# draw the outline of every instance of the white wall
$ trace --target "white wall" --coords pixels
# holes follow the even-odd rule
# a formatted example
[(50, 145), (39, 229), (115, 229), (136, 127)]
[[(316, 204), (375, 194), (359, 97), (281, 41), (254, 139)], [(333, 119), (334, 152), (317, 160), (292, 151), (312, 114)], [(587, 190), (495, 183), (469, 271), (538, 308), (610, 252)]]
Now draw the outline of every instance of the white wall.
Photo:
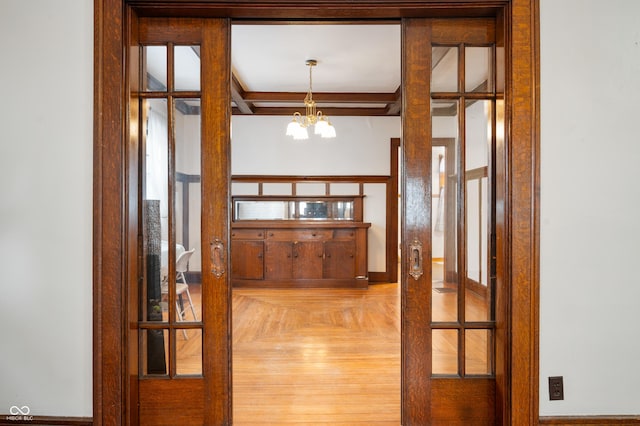
[[(324, 139), (311, 133), (309, 140), (296, 140), (284, 134), (291, 117), (273, 116), (234, 116), (232, 120), (232, 174), (299, 175), (303, 176), (322, 175), (388, 175), (390, 171), (390, 138), (401, 137), (401, 119), (397, 117), (329, 117), (338, 134), (335, 139)], [(386, 208), (385, 184), (369, 184), (364, 186), (364, 221), (372, 224), (368, 232), (368, 270), (374, 272), (385, 271), (386, 265)], [(290, 194), (291, 186), (287, 184), (269, 184), (269, 188), (265, 185), (265, 194), (277, 187), (277, 194)], [(245, 184), (237, 184), (233, 186), (234, 195), (251, 193)], [(324, 184), (303, 184), (317, 187), (315, 194), (325, 194)], [(310, 195), (303, 191), (299, 185), (298, 194)], [(350, 194), (358, 193), (351, 190)]]
[[(607, 414), (640, 414), (640, 307), (640, 271), (637, 264), (640, 251), (640, 186), (638, 182), (638, 164), (640, 160), (640, 100), (640, 3), (636, 0), (541, 0), (541, 271), (540, 342), (540, 415)], [(564, 401), (549, 401), (547, 377), (557, 375), (564, 376)]]
[(285, 135), (286, 127), (290, 121), (290, 117), (254, 116), (234, 116), (232, 122), (232, 173), (236, 174), (325, 175), (389, 175), (389, 138), (400, 137), (401, 126), (399, 117), (329, 117), (336, 130), (338, 136), (334, 139), (323, 139), (311, 133), (309, 140), (297, 141)]
[(72, 0), (2, 0), (0, 4), (0, 155), (0, 267), (0, 414), (9, 414), (11, 406), (29, 406), (32, 415), (92, 416), (92, 101), (93, 2)]
[[(640, 196), (636, 170), (640, 158), (639, 103), (632, 95), (640, 95), (640, 1), (632, 0), (541, 0), (541, 119), (541, 199), (541, 289), (540, 414), (639, 414), (640, 351), (639, 282), (636, 264), (640, 237)], [(0, 307), (0, 413), (7, 413), (11, 405), (29, 405), (33, 415), (91, 416), (91, 322), (92, 38), (92, 3), (72, 0), (3, 0), (0, 4), (0, 81), (2, 134), (0, 138), (0, 267), (2, 271)], [(565, 376), (565, 401), (548, 402), (545, 379), (552, 374)]]

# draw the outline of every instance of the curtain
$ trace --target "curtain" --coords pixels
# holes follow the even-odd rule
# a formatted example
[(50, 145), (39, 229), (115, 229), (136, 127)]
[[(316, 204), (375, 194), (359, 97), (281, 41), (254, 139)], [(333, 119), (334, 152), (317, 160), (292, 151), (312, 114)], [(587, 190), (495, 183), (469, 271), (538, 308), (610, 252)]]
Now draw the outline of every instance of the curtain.
[(160, 200), (160, 213), (161, 221), (167, 220), (168, 214), (168, 130), (165, 104), (164, 113), (156, 106), (149, 108), (147, 119), (146, 152), (146, 200)]

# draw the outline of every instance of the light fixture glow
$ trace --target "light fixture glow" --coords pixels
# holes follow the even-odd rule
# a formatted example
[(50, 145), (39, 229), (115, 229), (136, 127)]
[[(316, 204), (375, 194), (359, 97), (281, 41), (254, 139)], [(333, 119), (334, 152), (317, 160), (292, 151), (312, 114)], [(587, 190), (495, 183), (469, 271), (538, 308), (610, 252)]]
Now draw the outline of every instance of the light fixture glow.
[(317, 61), (313, 59), (306, 60), (306, 65), (309, 66), (309, 89), (304, 101), (306, 112), (304, 116), (300, 113), (296, 111), (293, 115), (292, 121), (287, 125), (286, 136), (292, 136), (294, 140), (301, 140), (309, 138), (307, 128), (314, 125), (314, 134), (318, 134), (323, 138), (336, 138), (336, 132), (334, 127), (326, 116), (323, 115), (321, 111), (316, 111), (316, 103), (313, 99), (312, 90), (312, 68), (317, 65)]

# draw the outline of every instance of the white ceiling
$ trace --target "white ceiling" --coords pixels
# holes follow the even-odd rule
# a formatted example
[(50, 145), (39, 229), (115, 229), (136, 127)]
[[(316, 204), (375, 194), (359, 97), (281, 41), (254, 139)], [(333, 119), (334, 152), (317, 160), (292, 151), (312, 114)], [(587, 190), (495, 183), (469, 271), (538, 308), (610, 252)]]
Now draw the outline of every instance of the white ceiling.
[(305, 60), (316, 59), (318, 64), (313, 70), (313, 92), (373, 92), (394, 93), (401, 84), (401, 41), (400, 26), (396, 24), (383, 25), (232, 25), (232, 70), (246, 91), (290, 92), (304, 92), (308, 89), (309, 72)]
[[(401, 85), (401, 28), (399, 24), (306, 24), (236, 24), (231, 27), (231, 53), (232, 71), (244, 92), (307, 92), (309, 85), (309, 68), (306, 64), (307, 59), (315, 59), (318, 63), (313, 69), (313, 93), (378, 93), (395, 94)], [(432, 90), (437, 91), (457, 91), (457, 77), (458, 59), (457, 50), (446, 47), (435, 47), (433, 53)], [(200, 90), (200, 71), (199, 48), (187, 46), (176, 47), (175, 85), (178, 90)], [(470, 91), (491, 80), (489, 74), (491, 55), (490, 49), (485, 47), (471, 47), (466, 49), (466, 89)], [(159, 83), (159, 87), (166, 87), (166, 48), (149, 46), (146, 50), (147, 70)], [(364, 103), (352, 104), (343, 99), (340, 104), (318, 102), (319, 107), (341, 107), (380, 108), (382, 104)], [(286, 103), (272, 99), (268, 104), (258, 101), (251, 103), (256, 107), (301, 107), (303, 99), (302, 95), (299, 101)]]

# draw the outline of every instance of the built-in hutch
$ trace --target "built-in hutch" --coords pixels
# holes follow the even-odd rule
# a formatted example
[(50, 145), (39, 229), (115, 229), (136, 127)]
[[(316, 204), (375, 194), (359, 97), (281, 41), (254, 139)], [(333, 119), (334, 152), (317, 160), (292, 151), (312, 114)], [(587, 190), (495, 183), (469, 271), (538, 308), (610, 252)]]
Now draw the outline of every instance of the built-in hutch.
[(371, 224), (363, 222), (363, 195), (343, 196), (261, 196), (234, 196), (231, 241), (232, 283), (234, 287), (331, 287), (368, 288), (367, 241), (367, 232)]

